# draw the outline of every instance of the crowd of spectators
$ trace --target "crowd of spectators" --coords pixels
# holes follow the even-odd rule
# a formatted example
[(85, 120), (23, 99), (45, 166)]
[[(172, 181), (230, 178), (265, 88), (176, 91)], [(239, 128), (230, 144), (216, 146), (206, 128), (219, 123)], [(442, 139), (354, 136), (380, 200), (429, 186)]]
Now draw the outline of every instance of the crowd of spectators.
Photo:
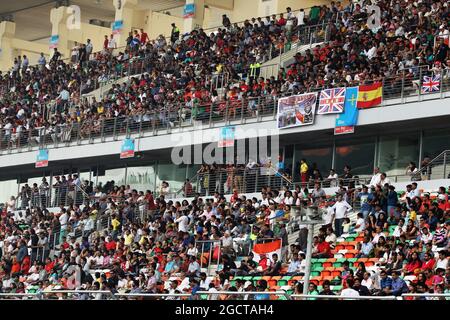
[[(307, 15), (302, 9), (295, 15), (289, 7), (286, 14), (274, 15), (270, 17), (247, 20), (241, 25), (229, 23), (228, 17), (224, 17), (224, 27), (210, 34), (201, 29), (182, 35), (174, 23), (170, 42), (163, 35), (151, 41), (143, 30), (130, 32), (126, 48), (117, 48), (114, 38), (106, 36), (103, 50), (96, 53), (89, 40), (86, 44), (76, 44), (71, 53), (71, 63), (63, 62), (57, 49), (48, 64), (43, 54), (37, 66), (29, 66), (28, 58), (17, 59), (11, 72), (0, 75), (0, 87), (2, 91), (0, 123), (3, 145), (16, 145), (19, 140), (34, 142), (39, 134), (38, 128), (44, 128), (52, 135), (61, 124), (82, 126), (86, 130), (99, 131), (101, 120), (124, 116), (132, 116), (134, 120), (172, 125), (177, 121), (187, 121), (218, 115), (236, 116), (240, 111), (252, 117), (280, 95), (302, 93), (330, 87), (355, 85), (385, 80), (385, 94), (397, 92), (401, 87), (401, 78), (405, 76), (407, 84), (418, 79), (421, 69), (439, 73), (450, 68), (449, 50), (449, 10), (447, 0), (419, 2), (393, 0), (376, 2), (381, 9), (380, 25), (369, 23), (370, 0), (346, 5), (340, 2), (333, 2), (328, 6), (314, 6)], [(306, 31), (317, 25), (321, 26), (313, 29), (314, 37), (326, 41), (295, 56), (295, 63), (268, 79), (260, 77), (260, 65), (275, 55), (278, 49), (287, 47)], [(99, 82), (105, 81), (114, 76), (126, 74), (124, 70), (129, 74), (145, 73), (122, 85), (116, 84), (100, 101), (83, 99), (79, 96), (96, 88)], [(226, 74), (226, 82), (217, 91), (211, 84), (215, 78)]]
[[(203, 290), (214, 292), (222, 290), (255, 291), (265, 292), (270, 289), (266, 280), (255, 283), (232, 278), (242, 276), (304, 276), (307, 232), (306, 225), (296, 225), (290, 214), (292, 206), (317, 205), (323, 214), (323, 224), (312, 243), (312, 258), (327, 259), (344, 255), (339, 248), (349, 235), (357, 235), (354, 258), (375, 259), (375, 265), (367, 266), (362, 261), (355, 269), (350, 259), (344, 259), (343, 268), (333, 285), (343, 286), (337, 291), (330, 290), (330, 280), (320, 281), (320, 292), (317, 282), (311, 282), (308, 294), (339, 294), (343, 296), (366, 295), (400, 295), (404, 293), (449, 292), (450, 272), (448, 261), (450, 230), (450, 206), (447, 189), (441, 186), (435, 196), (419, 191), (417, 181), (407, 186), (407, 190), (399, 194), (391, 184), (382, 182), (380, 171), (376, 168), (369, 186), (341, 188), (331, 197), (317, 184), (313, 190), (262, 187), (260, 199), (247, 197), (236, 190), (229, 199), (218, 192), (203, 198), (197, 192), (192, 200), (173, 201), (149, 191), (138, 191), (128, 186), (119, 186), (113, 181), (97, 186), (74, 175), (55, 179), (54, 186), (57, 211), (46, 209), (43, 197), (29, 198), (25, 187), (25, 202), (13, 199), (7, 202), (2, 212), (0, 228), (0, 277), (1, 291), (5, 293), (40, 293), (52, 289), (106, 290), (115, 293), (193, 293)], [(251, 251), (252, 243), (282, 239), (281, 255), (263, 256), (256, 262)], [(214, 266), (218, 259), (216, 246), (220, 242), (220, 261), (221, 267), (210, 275), (201, 269), (208, 266), (208, 253)], [(301, 294), (303, 281), (294, 281), (288, 290)], [(298, 237), (294, 242), (288, 235), (287, 222), (298, 231)], [(101, 299), (107, 296), (94, 293), (90, 298), (88, 294), (78, 294), (77, 299)], [(49, 186), (45, 178), (37, 189), (46, 190)], [(265, 299), (267, 294), (262, 293), (254, 299)], [(61, 203), (62, 193), (68, 193)]]

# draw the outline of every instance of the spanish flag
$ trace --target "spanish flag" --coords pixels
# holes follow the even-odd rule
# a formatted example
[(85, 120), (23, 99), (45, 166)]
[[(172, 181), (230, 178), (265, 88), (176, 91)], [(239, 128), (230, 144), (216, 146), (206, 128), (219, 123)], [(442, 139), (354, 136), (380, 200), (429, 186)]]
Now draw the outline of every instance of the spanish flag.
[(357, 103), (357, 109), (363, 109), (368, 108), (380, 105), (382, 101), (382, 82), (372, 84), (368, 85), (363, 85), (359, 86), (359, 91)]

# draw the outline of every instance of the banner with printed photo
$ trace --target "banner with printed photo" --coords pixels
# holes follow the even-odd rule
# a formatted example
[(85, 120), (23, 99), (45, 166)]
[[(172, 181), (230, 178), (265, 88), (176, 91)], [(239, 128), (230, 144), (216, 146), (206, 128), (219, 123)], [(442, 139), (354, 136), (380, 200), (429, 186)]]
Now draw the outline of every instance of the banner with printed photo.
[(232, 147), (234, 146), (235, 138), (235, 126), (226, 126), (220, 129), (220, 135), (218, 143), (218, 147), (220, 148), (225, 147)]
[(123, 29), (123, 20), (117, 20), (113, 22), (112, 29), (112, 34), (120, 34)]
[(309, 93), (282, 98), (278, 99), (277, 125), (279, 129), (289, 128), (299, 126), (308, 125), (312, 125), (314, 122), (314, 118), (317, 98), (318, 92), (313, 93)]
[(59, 35), (52, 35), (50, 39), (50, 43), (49, 48), (52, 49), (57, 48), (59, 43)]
[(48, 167), (49, 151), (48, 149), (39, 149), (38, 152), (35, 165), (36, 168)]
[(120, 159), (131, 158), (133, 158), (135, 155), (135, 146), (134, 139), (128, 138), (127, 138), (123, 140), (121, 148)]

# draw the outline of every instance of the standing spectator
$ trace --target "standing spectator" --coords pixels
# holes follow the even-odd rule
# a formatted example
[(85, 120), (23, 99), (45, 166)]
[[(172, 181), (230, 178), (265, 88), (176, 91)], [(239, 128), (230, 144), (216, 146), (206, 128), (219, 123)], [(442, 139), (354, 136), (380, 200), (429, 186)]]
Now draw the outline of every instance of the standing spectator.
[(175, 25), (177, 24), (173, 23), (170, 25), (172, 26), (171, 37), (171, 43), (173, 44), (179, 39), (180, 33), (180, 29)]
[(108, 42), (108, 50), (111, 52), (115, 49), (117, 48), (117, 44), (114, 38), (114, 35), (112, 34), (111, 33), (110, 38)]
[(300, 174), (302, 186), (308, 182), (308, 173), (309, 169), (305, 159), (301, 159), (300, 164)]
[(107, 51), (109, 42), (108, 37), (106, 34), (104, 37), (103, 48), (106, 52)]
[(339, 237), (343, 234), (342, 226), (344, 218), (347, 217), (347, 212), (351, 211), (352, 207), (345, 201), (344, 202), (343, 198), (341, 194), (337, 195), (337, 201), (332, 207), (335, 213), (334, 214), (334, 219), (336, 235), (338, 237)]
[(87, 42), (85, 47), (86, 53), (86, 60), (89, 61), (90, 59), (90, 57), (93, 51), (93, 46), (91, 42), (91, 39), (87, 39)]
[(146, 44), (149, 39), (148, 35), (144, 30), (143, 28), (140, 29), (141, 33), (140, 38), (140, 43), (142, 44)]
[(229, 27), (230, 29), (231, 24), (230, 20), (225, 13), (224, 15), (223, 13), (222, 18), (222, 23), (224, 27), (228, 29)]

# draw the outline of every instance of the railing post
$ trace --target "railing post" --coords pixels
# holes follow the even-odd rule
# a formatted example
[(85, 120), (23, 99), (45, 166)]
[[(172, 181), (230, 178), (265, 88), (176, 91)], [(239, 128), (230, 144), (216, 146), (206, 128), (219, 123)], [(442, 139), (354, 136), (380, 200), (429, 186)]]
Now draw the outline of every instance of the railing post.
[(214, 104), (215, 103), (211, 102), (210, 107), (209, 122), (209, 126), (211, 129), (212, 125), (212, 119)]
[(230, 100), (226, 101), (226, 106), (225, 115), (224, 119), (226, 125), (228, 121), (229, 116), (228, 118), (229, 105), (229, 101)]
[(446, 166), (447, 156), (447, 152), (444, 152), (443, 163), (444, 168), (443, 169), (443, 179), (446, 179)]
[(402, 70), (402, 78), (401, 93), (401, 104), (405, 103), (404, 102), (404, 92), (405, 76), (405, 72), (406, 71)]
[(102, 119), (101, 121), (100, 136), (101, 142), (104, 142), (105, 140), (104, 130), (105, 124), (105, 119)]
[(423, 68), (419, 67), (419, 81), (418, 96), (418, 101), (421, 101), (421, 97), (422, 83), (422, 69)]
[(242, 98), (241, 109), (241, 124), (243, 124), (244, 116), (244, 107), (245, 103), (244, 102), (246, 98)]
[(116, 136), (117, 120), (117, 117), (115, 117), (114, 120), (113, 136), (113, 140), (116, 140), (117, 139)]
[(441, 69), (440, 76), (440, 99), (444, 98), (443, 97), (443, 89), (444, 81), (443, 83), (444, 75), (444, 69)]

